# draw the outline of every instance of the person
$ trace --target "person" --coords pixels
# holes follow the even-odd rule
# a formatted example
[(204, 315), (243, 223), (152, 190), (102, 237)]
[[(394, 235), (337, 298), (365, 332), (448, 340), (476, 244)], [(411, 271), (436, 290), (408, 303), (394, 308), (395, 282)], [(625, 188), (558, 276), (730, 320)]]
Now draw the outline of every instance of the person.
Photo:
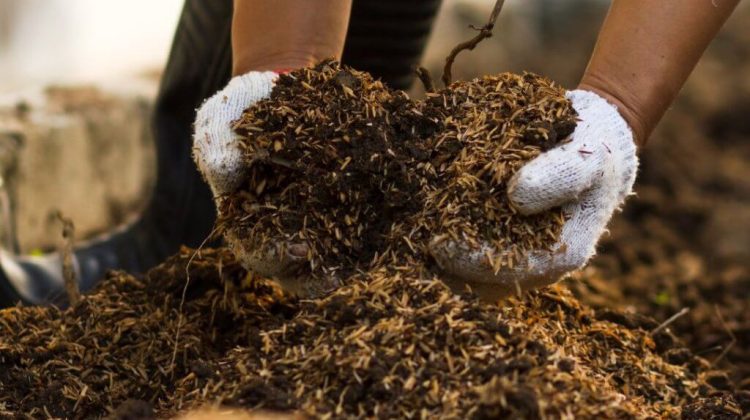
[[(310, 65), (331, 56), (355, 68), (369, 72), (397, 90), (409, 88), (441, 0), (273, 0), (186, 0), (155, 106), (154, 130), (157, 152), (157, 182), (149, 205), (136, 222), (77, 248), (74, 256), (83, 290), (92, 287), (109, 267), (141, 272), (175, 252), (181, 244), (199, 246), (211, 230), (216, 215), (213, 199), (237, 187), (243, 173), (229, 125), (245, 109), (269, 94), (278, 73)], [(676, 96), (705, 49), (740, 0), (613, 0), (589, 63), (578, 86), (566, 94), (581, 118), (569, 142), (546, 152), (524, 166), (513, 181), (508, 196), (524, 215), (561, 205), (569, 217), (552, 252), (534, 251), (522, 266), (493, 273), (480, 253), (459, 242), (430, 248), (435, 260), (448, 277), (470, 284), (477, 291), (491, 294), (512, 284), (530, 288), (554, 282), (564, 274), (587, 264), (613, 213), (631, 193), (638, 165), (637, 152)], [(0, 304), (58, 302), (63, 290), (58, 268), (59, 256), (13, 257), (0, 252)], [(271, 277), (283, 276), (289, 264), (299, 264), (305, 249), (289, 243), (285, 251), (263, 249), (241, 255), (248, 267)], [(191, 155), (191, 138), (194, 142), (197, 171)]]
[[(530, 215), (561, 205), (567, 217), (559, 240), (550, 251), (539, 250), (530, 253), (522, 264), (495, 272), (487, 255), (488, 245), (473, 247), (459, 240), (430, 246), (430, 251), (444, 275), (460, 284), (468, 284), (481, 295), (493, 297), (507, 294), (519, 286), (525, 289), (550, 284), (568, 272), (583, 267), (594, 254), (597, 242), (615, 211), (632, 192), (638, 166), (637, 149), (645, 144), (649, 135), (677, 94), (706, 47), (739, 1), (673, 0), (655, 2), (644, 0), (614, 0), (601, 30), (589, 64), (577, 88), (566, 93), (580, 119), (570, 141), (542, 154), (525, 165), (511, 181), (507, 195), (520, 213)], [(326, 57), (341, 58), (346, 48), (346, 37), (352, 0), (341, 0), (264, 2), (251, 0), (236, 0), (232, 27), (233, 76), (228, 85), (199, 107), (195, 127), (195, 159), (216, 197), (232, 192), (242, 180), (242, 162), (231, 125), (248, 106), (268, 96), (279, 71), (309, 66)], [(296, 278), (289, 266), (304, 263), (307, 251), (304, 244), (287, 244), (280, 237), (276, 246), (268, 249), (237, 249), (244, 263), (253, 271), (282, 280), (283, 285), (305, 280)], [(393, 6), (393, 14), (403, 6)]]

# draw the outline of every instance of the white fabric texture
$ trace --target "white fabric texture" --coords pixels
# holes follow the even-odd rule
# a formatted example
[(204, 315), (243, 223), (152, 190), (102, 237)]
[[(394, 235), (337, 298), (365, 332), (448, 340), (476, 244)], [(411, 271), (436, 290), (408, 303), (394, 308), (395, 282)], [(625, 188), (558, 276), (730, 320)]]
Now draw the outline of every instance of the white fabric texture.
[(234, 191), (242, 181), (242, 159), (237, 143), (239, 136), (231, 129), (232, 123), (240, 117), (243, 111), (258, 101), (269, 96), (278, 75), (274, 72), (250, 72), (231, 79), (227, 86), (205, 101), (197, 111), (194, 130), (193, 156), (201, 172), (210, 186), (215, 197)]
[[(233, 123), (238, 120), (243, 112), (260, 100), (269, 97), (278, 75), (274, 72), (250, 72), (231, 79), (227, 86), (205, 101), (198, 110), (194, 127), (193, 157), (201, 172), (211, 188), (215, 199), (232, 192), (238, 188), (244, 180), (243, 160), (238, 145), (239, 137), (232, 129)], [(336, 287), (338, 283), (336, 279), (317, 280), (304, 277), (299, 274), (308, 262), (308, 249), (306, 244), (292, 243), (281, 237), (265, 246), (260, 246), (249, 239), (244, 231), (235, 230), (230, 226), (223, 235), (232, 251), (247, 269), (259, 275), (277, 280), (285, 291), (302, 296), (317, 296)]]
[(488, 246), (477, 250), (460, 243), (447, 242), (430, 246), (433, 257), (444, 272), (453, 279), (468, 283), (495, 284), (508, 295), (518, 288), (528, 289), (553, 283), (566, 273), (584, 266), (595, 253), (595, 247), (613, 213), (631, 193), (636, 176), (638, 161), (632, 131), (615, 106), (593, 92), (576, 90), (566, 93), (578, 115), (579, 121), (570, 141), (544, 153), (522, 167), (510, 182), (508, 196), (522, 214), (534, 214), (560, 205), (568, 218), (563, 227), (559, 241), (550, 251), (533, 251), (525, 261), (512, 269), (502, 269), (496, 273), (492, 270), (487, 254), (503, 253)]
[(291, 243), (282, 239), (271, 242), (263, 246), (259, 246), (251, 241), (239, 231), (229, 228), (224, 235), (231, 250), (246, 268), (254, 273), (264, 277), (275, 279), (286, 292), (302, 297), (318, 297), (338, 287), (340, 283), (336, 277), (324, 278), (312, 278), (303, 274), (309, 263), (307, 256), (308, 249), (306, 244)]
[[(239, 137), (232, 129), (232, 125), (248, 107), (269, 96), (278, 75), (274, 72), (250, 72), (231, 79), (227, 86), (206, 100), (198, 110), (194, 127), (193, 157), (216, 198), (236, 190), (243, 181), (244, 168), (241, 152), (238, 146)], [(230, 247), (246, 268), (260, 275), (277, 279), (288, 289), (284, 282), (295, 278), (296, 272), (305, 261), (306, 247), (296, 244), (289, 244), (282, 240), (276, 241), (276, 245), (261, 248), (252, 243), (240, 232), (236, 231), (230, 227), (225, 233), (225, 237)]]

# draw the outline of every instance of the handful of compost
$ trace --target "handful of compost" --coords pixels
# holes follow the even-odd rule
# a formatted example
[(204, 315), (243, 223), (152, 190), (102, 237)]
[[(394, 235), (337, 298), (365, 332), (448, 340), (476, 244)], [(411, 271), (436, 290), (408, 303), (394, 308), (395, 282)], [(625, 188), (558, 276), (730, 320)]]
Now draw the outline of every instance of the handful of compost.
[(613, 107), (591, 92), (566, 92), (546, 79), (529, 73), (521, 75), (506, 73), (453, 84), (440, 91), (428, 93), (424, 101), (412, 101), (404, 92), (391, 90), (370, 76), (330, 60), (283, 75), (252, 72), (232, 80), (226, 89), (208, 100), (197, 113), (194, 157), (215, 194), (219, 214), (218, 227), (247, 269), (277, 280), (285, 290), (304, 296), (318, 296), (346, 282), (351, 275), (366, 270), (407, 265), (423, 266), (425, 271), (436, 270), (454, 287), (470, 286), (485, 296), (503, 296), (520, 289), (552, 283), (565, 273), (586, 263), (612, 212), (630, 191), (635, 173), (635, 149), (629, 129)]

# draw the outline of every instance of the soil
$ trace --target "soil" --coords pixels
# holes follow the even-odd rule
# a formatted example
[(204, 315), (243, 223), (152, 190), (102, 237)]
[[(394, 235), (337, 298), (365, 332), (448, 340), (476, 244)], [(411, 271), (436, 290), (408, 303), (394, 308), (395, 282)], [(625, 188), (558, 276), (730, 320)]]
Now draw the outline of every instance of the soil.
[(528, 73), (521, 75), (506, 73), (453, 84), (440, 91), (428, 93), (426, 101), (412, 101), (404, 92), (392, 90), (370, 76), (330, 60), (280, 76), (269, 98), (248, 109), (236, 124), (247, 165), (246, 181), (238, 191), (222, 199), (220, 226), (231, 242), (252, 243), (238, 247), (258, 249), (283, 243), (305, 244), (309, 250), (303, 276), (337, 278), (342, 282), (359, 270), (425, 260), (427, 241), (458, 240), (477, 250), (486, 242), (499, 252), (490, 256), (492, 267), (514, 266), (531, 249), (547, 249), (556, 241), (565, 217), (559, 209), (524, 218), (513, 209), (506, 196), (508, 182), (523, 163), (563, 141), (575, 129), (575, 113), (561, 88), (544, 78)]
[[(16, 308), (0, 311), (0, 416), (4, 418), (90, 418), (110, 414), (117, 419), (163, 417), (205, 403), (296, 410), (296, 418), (327, 413), (336, 418), (379, 409), (386, 413), (418, 406), (413, 416), (458, 413), (456, 417), (504, 417), (687, 418), (747, 418), (750, 408), (750, 277), (748, 231), (750, 227), (750, 152), (746, 77), (748, 45), (744, 19), (733, 30), (743, 42), (719, 44), (723, 66), (703, 79), (693, 76), (682, 106), (677, 105), (643, 154), (637, 192), (614, 222), (590, 268), (561, 285), (534, 292), (500, 306), (482, 304), (469, 295), (445, 295), (441, 285), (408, 273), (381, 282), (382, 288), (352, 283), (326, 299), (301, 301), (284, 297), (271, 283), (250, 277), (227, 250), (204, 250), (190, 262), (193, 250), (185, 250), (141, 278), (115, 271), (75, 307), (62, 311), (52, 308)], [(448, 356), (467, 341), (478, 350), (460, 369), (446, 369), (447, 358), (438, 351), (448, 348)], [(556, 69), (561, 63), (522, 42), (513, 42)], [(586, 54), (588, 50), (575, 44), (568, 35), (553, 37), (575, 47), (556, 49), (567, 54)], [(396, 323), (399, 339), (388, 337), (377, 327)], [(294, 362), (302, 350), (315, 356), (313, 366)], [(413, 370), (426, 377), (405, 389)], [(183, 308), (179, 303), (188, 272), (190, 280)], [(428, 400), (434, 382), (442, 400)], [(515, 57), (511, 61), (522, 68), (533, 68)], [(318, 335), (327, 339), (310, 344), (310, 337)], [(397, 361), (381, 353), (399, 352)], [(460, 338), (446, 346), (444, 337)], [(417, 300), (402, 298), (418, 291)], [(328, 384), (349, 385), (346, 391)], [(172, 363), (175, 340), (178, 352)], [(212, 412), (202, 418), (219, 418)], [(570, 7), (580, 17), (580, 7)]]
[[(194, 251), (186, 249), (142, 278), (116, 271), (72, 309), (16, 308), (0, 311), (0, 416), (11, 418), (91, 418), (113, 413), (113, 418), (164, 417), (205, 404), (293, 411), (297, 415), (344, 417), (365, 413), (423, 416), (551, 418), (747, 418), (750, 408), (750, 314), (747, 310), (750, 285), (748, 230), (750, 226), (750, 153), (747, 90), (739, 71), (724, 71), (694, 82), (701, 89), (687, 89), (688, 100), (675, 108), (643, 154), (636, 196), (630, 199), (623, 214), (617, 216), (592, 265), (570, 281), (512, 299), (502, 306), (483, 304), (470, 295), (453, 295), (423, 273), (406, 273), (348, 285), (324, 299), (300, 300), (285, 297), (272, 283), (250, 276), (227, 250), (203, 250), (190, 262)], [(730, 48), (721, 62), (746, 55), (747, 41)], [(184, 307), (179, 304), (188, 273), (190, 280)], [(744, 25), (734, 32), (746, 37)], [(464, 355), (461, 346), (474, 350)]]
[[(285, 296), (271, 283), (248, 274), (227, 250), (183, 251), (140, 279), (122, 272), (112, 272), (95, 291), (67, 310), (36, 307), (4, 309), (0, 318), (0, 405), (5, 416), (20, 418), (92, 418), (115, 412), (122, 418), (151, 409), (160, 418), (208, 404), (289, 412), (315, 417), (336, 416), (491, 418), (502, 416), (529, 418), (570, 416), (588, 418), (640, 418), (649, 417), (736, 418), (742, 415), (737, 393), (726, 389), (721, 373), (685, 348), (675, 336), (652, 319), (615, 310), (597, 312), (582, 304), (563, 287), (556, 286), (511, 299), (501, 305), (485, 304), (472, 295), (456, 295), (434, 278), (407, 268), (391, 273), (384, 269), (368, 273), (320, 300), (296, 300)], [(179, 301), (189, 276), (183, 308)]]
[(670, 330), (685, 341), (686, 346), (710, 361), (715, 368), (726, 369), (728, 376), (714, 379), (722, 388), (736, 391), (746, 412), (750, 406), (750, 313), (748, 309), (750, 293), (750, 236), (750, 184), (746, 175), (750, 170), (750, 148), (747, 143), (748, 130), (745, 118), (736, 115), (750, 110), (746, 97), (740, 102), (730, 102), (714, 109), (701, 104), (682, 104), (674, 110), (646, 150), (636, 189), (638, 196), (628, 202), (624, 212), (612, 223), (610, 236), (605, 238), (591, 268), (576, 277), (581, 281), (569, 283), (582, 300), (596, 308), (615, 308), (664, 320), (687, 307), (687, 312), (670, 325)]

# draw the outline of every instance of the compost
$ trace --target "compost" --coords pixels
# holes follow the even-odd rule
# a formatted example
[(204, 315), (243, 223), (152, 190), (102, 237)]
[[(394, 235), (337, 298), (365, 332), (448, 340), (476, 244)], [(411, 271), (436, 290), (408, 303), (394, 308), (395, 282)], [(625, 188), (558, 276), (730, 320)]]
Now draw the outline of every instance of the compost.
[(427, 241), (456, 240), (477, 249), (484, 244), (492, 244), (491, 266), (496, 269), (517, 264), (529, 250), (549, 249), (556, 241), (565, 218), (559, 208), (534, 216), (520, 216), (506, 197), (508, 182), (523, 163), (566, 139), (574, 130), (576, 115), (562, 88), (542, 77), (527, 73), (521, 75), (506, 73), (453, 84), (440, 91), (428, 93), (425, 101), (413, 101), (403, 92), (390, 89), (368, 75), (330, 60), (280, 76), (269, 98), (248, 109), (234, 127), (240, 135), (247, 168), (246, 181), (238, 191), (222, 199), (219, 225), (232, 241), (250, 243), (254, 249), (264, 249), (270, 245), (304, 243), (308, 250), (305, 276), (346, 280), (353, 272), (425, 259)]
[[(310, 275), (338, 274), (346, 278), (341, 287), (315, 299), (302, 299), (283, 293), (274, 283), (246, 271), (228, 249), (183, 250), (142, 277), (114, 271), (95, 290), (65, 310), (52, 307), (16, 307), (0, 312), (0, 415), (18, 418), (167, 418), (198, 407), (217, 406), (294, 414), (298, 417), (542, 418), (549, 417), (614, 418), (739, 418), (748, 402), (726, 372), (696, 355), (671, 332), (674, 322), (661, 323), (625, 310), (589, 308), (560, 285), (531, 292), (492, 305), (471, 294), (451, 292), (438, 278), (424, 252), (424, 242), (438, 235), (517, 249), (514, 254), (553, 243), (564, 216), (557, 209), (536, 218), (520, 218), (505, 198), (506, 184), (520, 164), (564, 140), (575, 126), (575, 115), (560, 89), (539, 76), (505, 74), (456, 83), (418, 103), (361, 73), (330, 61), (282, 76), (271, 98), (246, 112), (236, 125), (251, 169), (242, 192), (223, 198), (221, 227), (244, 232), (257, 241), (301, 239), (312, 245)], [(502, 220), (502, 229), (487, 229)], [(514, 264), (512, 257), (497, 264)]]
[[(317, 275), (359, 265), (341, 288), (319, 299), (299, 299), (283, 294), (272, 282), (247, 272), (227, 249), (184, 250), (143, 276), (112, 271), (93, 292), (68, 309), (20, 307), (0, 311), (0, 418), (166, 418), (193, 408), (212, 405), (305, 417), (586, 418), (659, 418), (720, 419), (743, 418), (750, 410), (750, 327), (747, 231), (750, 200), (747, 100), (723, 101), (747, 91), (743, 71), (717, 73), (696, 84), (711, 87), (691, 96), (692, 105), (673, 108), (668, 125), (643, 153), (637, 199), (631, 199), (590, 267), (565, 284), (574, 294), (558, 285), (510, 298), (501, 304), (485, 304), (469, 293), (450, 293), (422, 261), (422, 249), (403, 251), (404, 240), (394, 247), (394, 255), (417, 263), (400, 265), (376, 259), (374, 253), (391, 243), (390, 227), (379, 226), (373, 220), (399, 221), (401, 215), (423, 220), (412, 244), (419, 244), (429, 232), (493, 241), (515, 233), (482, 229), (485, 211), (425, 212), (429, 198), (454, 199), (462, 186), (450, 168), (455, 161), (468, 166), (494, 152), (462, 136), (478, 123), (478, 136), (488, 133), (478, 119), (451, 105), (473, 103), (492, 85), (460, 81), (450, 91), (431, 92), (423, 103), (413, 103), (362, 75), (329, 62), (330, 70), (316, 68), (304, 82), (320, 91), (348, 94), (346, 114), (329, 108), (325, 115), (341, 115), (381, 152), (380, 131), (387, 133), (392, 152), (374, 165), (376, 171), (415, 175), (404, 180), (393, 176), (386, 189), (369, 185), (366, 178), (335, 186), (345, 192), (372, 192), (379, 198), (393, 193), (387, 209), (370, 209), (366, 242), (358, 248), (339, 218), (330, 221), (342, 232), (321, 230), (321, 219), (304, 231), (319, 242), (310, 258)], [(245, 230), (252, 226), (241, 218), (261, 214), (252, 206), (259, 198), (274, 203), (272, 171), (302, 193), (303, 174), (366, 173), (352, 151), (335, 145), (327, 167), (300, 168), (271, 154), (303, 152), (308, 145), (292, 148), (283, 135), (279, 144), (269, 143), (268, 155), (246, 152), (267, 185), (249, 179), (244, 197), (227, 197), (226, 218)], [(552, 97), (563, 114), (540, 125), (547, 135), (534, 136), (532, 128), (544, 112), (520, 123), (526, 128), (520, 161), (563, 140), (572, 127), (567, 108), (553, 88)], [(372, 116), (372, 102), (357, 96), (362, 88), (386, 100), (377, 111), (380, 118), (399, 116), (399, 125), (358, 126), (346, 116), (355, 111)], [(259, 224), (258, 239), (300, 234), (293, 215)], [(736, 65), (749, 44), (744, 26), (734, 31), (743, 41), (720, 45), (721, 61)], [(250, 110), (236, 126), (248, 147), (259, 144)], [(532, 75), (498, 75), (490, 79), (509, 79), (508, 86), (545, 86)], [(288, 133), (298, 115), (281, 116), (270, 104), (265, 111), (280, 117), (271, 132)], [(481, 182), (465, 178), (470, 196), (490, 190), (471, 190), (490, 184), (480, 175)], [(504, 215), (503, 176), (492, 196)], [(333, 200), (322, 208), (345, 216), (344, 206)], [(448, 164), (432, 172), (423, 168), (446, 155)], [(473, 223), (444, 226), (441, 221), (454, 219)], [(295, 79), (280, 79), (290, 89), (299, 89)], [(486, 173), (501, 173), (493, 160)], [(525, 223), (511, 212), (512, 226)], [(367, 203), (346, 198), (355, 207)], [(544, 227), (555, 232), (555, 219)], [(436, 137), (447, 137), (437, 148)], [(447, 115), (448, 108), (464, 116)]]
[[(597, 312), (581, 304), (564, 288), (553, 287), (512, 298), (502, 305), (485, 304), (470, 294), (456, 295), (431, 275), (409, 268), (394, 270), (380, 269), (361, 275), (323, 299), (300, 300), (287, 297), (271, 283), (247, 273), (228, 250), (184, 250), (141, 278), (113, 271), (94, 292), (64, 311), (46, 306), (4, 309), (0, 318), (0, 405), (4, 416), (23, 418), (87, 418), (136, 412), (164, 418), (193, 407), (215, 405), (292, 412), (313, 417), (348, 417), (352, 416), (445, 418), (546, 417), (616, 418), (675, 417), (699, 412), (699, 418), (733, 418), (742, 414), (733, 394), (722, 389), (708, 363), (685, 349), (669, 331), (651, 319), (615, 311)], [(186, 281), (188, 286), (183, 307), (179, 304)]]
[[(18, 307), (0, 311), (0, 416), (11, 418), (166, 418), (200, 407), (217, 406), (304, 417), (537, 418), (740, 418), (749, 410), (746, 295), (749, 289), (746, 263), (708, 260), (709, 249), (691, 236), (713, 222), (711, 210), (691, 183), (710, 183), (718, 200), (747, 184), (728, 171), (738, 163), (729, 155), (742, 149), (739, 142), (729, 152), (685, 137), (685, 129), (658, 153), (671, 158), (644, 164), (639, 201), (631, 203), (604, 243), (606, 254), (572, 283), (575, 294), (558, 285), (516, 296), (495, 304), (484, 303), (471, 293), (452, 293), (432, 270), (424, 249), (426, 241), (439, 237), (511, 250), (493, 265), (514, 266), (528, 249), (550, 247), (565, 217), (558, 209), (534, 218), (519, 217), (505, 197), (507, 184), (521, 164), (566, 139), (575, 127), (575, 114), (558, 86), (533, 74), (504, 74), (453, 84), (416, 102), (360, 72), (329, 61), (281, 77), (271, 99), (247, 111), (236, 125), (250, 169), (241, 193), (222, 198), (220, 229), (236, 231), (259, 243), (303, 241), (310, 246), (308, 275), (345, 277), (341, 287), (313, 300), (286, 295), (273, 282), (246, 271), (227, 249), (184, 250), (143, 276), (112, 271), (95, 290), (68, 308)], [(698, 154), (722, 165), (694, 166)], [(665, 322), (634, 313), (631, 304)]]

